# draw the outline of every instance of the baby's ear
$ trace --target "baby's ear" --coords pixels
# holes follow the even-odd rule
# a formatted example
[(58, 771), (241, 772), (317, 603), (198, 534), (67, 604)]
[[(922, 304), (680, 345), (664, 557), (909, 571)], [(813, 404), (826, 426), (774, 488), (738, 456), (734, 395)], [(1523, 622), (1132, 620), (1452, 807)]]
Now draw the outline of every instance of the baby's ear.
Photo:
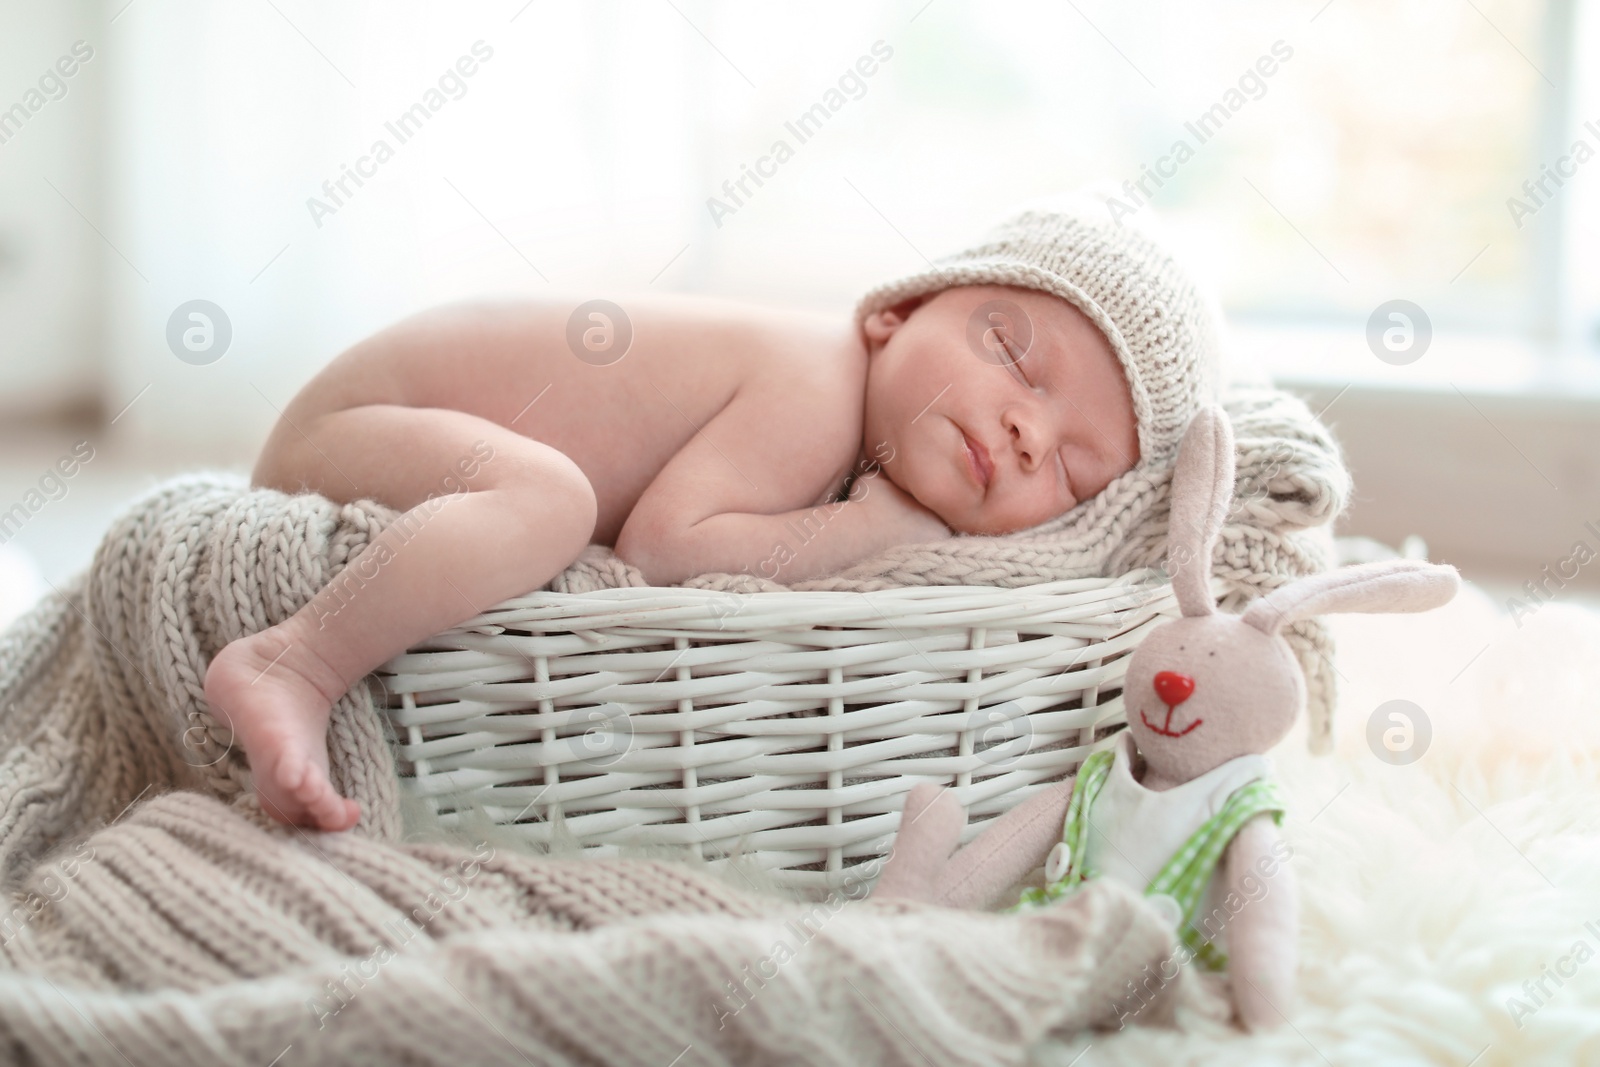
[(892, 311), (881, 310), (869, 313), (863, 321), (862, 328), (863, 334), (871, 347), (878, 348), (885, 344), (899, 326), (899, 320), (895, 318)]
[(913, 297), (886, 308), (870, 313), (863, 321), (863, 331), (868, 341), (875, 347), (880, 347), (886, 343), (897, 329), (905, 323), (912, 311), (923, 302), (924, 297)]

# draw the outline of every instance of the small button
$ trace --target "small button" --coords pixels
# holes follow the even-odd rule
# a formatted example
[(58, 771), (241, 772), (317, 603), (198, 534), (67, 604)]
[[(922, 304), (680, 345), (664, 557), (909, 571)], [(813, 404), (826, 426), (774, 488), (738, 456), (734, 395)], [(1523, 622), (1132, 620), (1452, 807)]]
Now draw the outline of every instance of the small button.
[(1047, 882), (1052, 884), (1062, 879), (1065, 875), (1070, 864), (1072, 855), (1070, 847), (1063, 841), (1055, 844), (1048, 855), (1045, 865), (1045, 873)]
[(1174, 897), (1167, 894), (1151, 894), (1146, 897), (1147, 902), (1169, 928), (1176, 929), (1182, 918), (1181, 907)]

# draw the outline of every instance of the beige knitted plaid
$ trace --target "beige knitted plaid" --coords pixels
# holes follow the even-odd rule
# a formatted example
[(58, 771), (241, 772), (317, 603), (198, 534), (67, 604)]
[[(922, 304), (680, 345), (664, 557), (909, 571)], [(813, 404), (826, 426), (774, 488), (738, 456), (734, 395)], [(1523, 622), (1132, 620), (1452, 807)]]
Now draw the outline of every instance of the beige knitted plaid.
[(10, 906), (0, 918), (0, 1063), (39, 1065), (552, 1064), (1017, 1064), (1045, 1034), (1116, 1022), (1133, 992), (1157, 1001), (1138, 1021), (1166, 1018), (1189, 987), (1183, 979), (1163, 989), (1155, 975), (1174, 947), (1170, 931), (1128, 891), (1110, 883), (1025, 917), (842, 898), (809, 904), (744, 887), (694, 864), (654, 859), (592, 860), (532, 856), (491, 840), (408, 840), (390, 746), (365, 684), (334, 705), (328, 741), (334, 785), (363, 806), (356, 830), (328, 836), (279, 826), (261, 816), (240, 753), (223, 745), (202, 699), (205, 665), (226, 642), (290, 617), (394, 516), (369, 500), (341, 506), (321, 497), (250, 489), (241, 476), (192, 475), (161, 483), (114, 522), (90, 566), (0, 634), (0, 873)]

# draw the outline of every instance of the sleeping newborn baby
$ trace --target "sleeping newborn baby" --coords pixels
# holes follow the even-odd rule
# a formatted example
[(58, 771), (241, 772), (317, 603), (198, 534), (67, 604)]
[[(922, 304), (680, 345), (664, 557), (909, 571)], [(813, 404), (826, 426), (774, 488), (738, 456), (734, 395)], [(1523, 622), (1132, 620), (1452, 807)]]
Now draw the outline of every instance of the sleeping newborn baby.
[[(710, 572), (747, 572), (787, 584), (831, 573), (895, 545), (1018, 532), (1120, 496), (1168, 467), (1190, 415), (1213, 396), (1214, 337), (1208, 316), (1182, 272), (1145, 233), (1112, 222), (1100, 204), (1071, 198), (1028, 208), (1004, 222), (977, 246), (866, 294), (851, 321), (704, 298), (629, 298), (625, 309), (556, 299), (440, 308), (405, 320), (348, 349), (314, 377), (283, 410), (253, 470), (252, 485), (346, 502), (368, 498), (405, 512), (346, 565), (363, 579), (353, 592), (335, 579), (290, 619), (220, 649), (204, 678), (206, 701), (244, 749), (263, 810), (282, 821), (337, 832), (357, 823), (360, 808), (331, 786), (325, 736), (332, 704), (378, 665), (492, 605), (543, 587), (592, 543), (610, 546), (655, 586)], [(774, 552), (802, 524), (814, 536), (792, 551)]]

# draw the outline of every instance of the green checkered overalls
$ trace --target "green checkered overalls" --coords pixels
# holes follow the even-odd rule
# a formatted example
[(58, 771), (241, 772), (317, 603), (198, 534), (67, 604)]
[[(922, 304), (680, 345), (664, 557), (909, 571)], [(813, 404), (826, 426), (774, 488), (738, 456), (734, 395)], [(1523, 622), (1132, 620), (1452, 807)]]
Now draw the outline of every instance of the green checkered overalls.
[[(1194, 922), (1205, 891), (1226, 848), (1246, 822), (1260, 814), (1269, 813), (1280, 826), (1286, 805), (1274, 780), (1263, 778), (1245, 784), (1229, 795), (1221, 810), (1199, 827), (1145, 888), (1145, 896), (1167, 895), (1175, 901), (1181, 916), (1180, 937), (1203, 963), (1213, 970), (1222, 970), (1227, 956), (1200, 935)], [(1064, 823), (1062, 840), (1069, 853), (1068, 867), (1060, 878), (1042, 888), (1029, 887), (1009, 912), (1045, 906), (1080, 887), (1083, 882), (1099, 873), (1086, 867), (1089, 825), (1088, 813), (1109, 774), (1115, 754), (1110, 750), (1102, 750), (1086, 758), (1078, 774)]]

